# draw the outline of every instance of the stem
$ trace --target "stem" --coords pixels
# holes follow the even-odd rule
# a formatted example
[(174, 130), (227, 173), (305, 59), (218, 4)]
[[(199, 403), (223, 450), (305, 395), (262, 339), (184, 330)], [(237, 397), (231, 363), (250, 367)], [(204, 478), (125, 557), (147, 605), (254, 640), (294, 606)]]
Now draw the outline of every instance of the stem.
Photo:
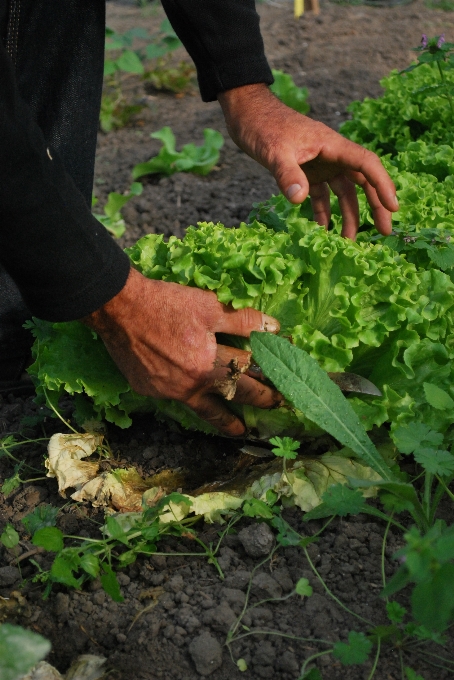
[[(392, 519), (392, 514), (385, 529), (382, 543), (381, 560), (381, 568), (383, 588), (387, 587), (386, 586), (385, 562), (385, 556), (386, 542)], [(387, 596), (385, 599), (388, 604), (389, 599)]]
[(324, 580), (319, 573), (312, 561), (310, 557), (306, 548), (303, 548), (306, 558), (312, 570), (317, 577), (327, 593), (342, 609), (368, 625), (368, 626), (373, 627), (374, 625), (373, 623), (354, 612), (341, 602), (328, 587)]
[(304, 680), (304, 676), (306, 671), (307, 666), (315, 659), (333, 652), (333, 648), (330, 649), (322, 652), (320, 652), (311, 656), (304, 662), (300, 672), (300, 676), (298, 680)]
[(399, 656), (400, 664), (401, 676), (401, 680), (404, 680), (404, 670), (403, 659), (402, 650), (403, 649), (399, 648)]
[(71, 426), (63, 417), (54, 406), (50, 400), (47, 393), (46, 389), (43, 386), (44, 396), (45, 394), (47, 404), (60, 420), (74, 433), (78, 435), (81, 434)]
[(25, 480), (21, 480), (22, 483), (24, 484), (33, 482), (38, 481), (45, 480), (48, 478), (45, 476), (43, 477), (41, 477), (33, 478)]
[(246, 592), (245, 602), (239, 616), (228, 632), (227, 640), (226, 644), (230, 644), (233, 640), (235, 634), (248, 608), (249, 599), (250, 595), (250, 591), (252, 586), (253, 577), (256, 571), (268, 561), (271, 560), (278, 547), (279, 546), (274, 546), (269, 555), (263, 560), (253, 568)]
[(429, 522), (430, 515), (431, 501), (431, 494), (433, 479), (433, 473), (426, 472), (424, 484), (424, 493), (423, 506), (426, 518)]
[(395, 526), (401, 530), (402, 532), (406, 532), (408, 530), (401, 524), (393, 519), (393, 513), (390, 517), (385, 513), (377, 509), (370, 506), (365, 505), (361, 512), (377, 517), (378, 517), (387, 522), (391, 522)]
[(380, 654), (381, 644), (381, 639), (379, 636), (377, 643), (377, 650), (373, 666), (367, 680), (372, 680), (373, 677), (377, 668), (378, 663)]
[(432, 652), (427, 651), (423, 650), (417, 650), (418, 653), (424, 656), (430, 656), (435, 658), (445, 663), (454, 665), (454, 661), (451, 660), (447, 658), (441, 656)]
[(428, 664), (434, 667), (439, 668), (450, 671), (452, 672), (453, 668), (452, 667), (448, 667), (434, 662), (427, 658), (426, 657), (426, 653), (422, 653), (416, 652), (416, 654), (413, 650), (413, 653), (418, 657), (422, 659)]
[(441, 486), (451, 499), (452, 500), (454, 501), (454, 495), (450, 490), (443, 480), (442, 478), (437, 475), (436, 474), (436, 478)]

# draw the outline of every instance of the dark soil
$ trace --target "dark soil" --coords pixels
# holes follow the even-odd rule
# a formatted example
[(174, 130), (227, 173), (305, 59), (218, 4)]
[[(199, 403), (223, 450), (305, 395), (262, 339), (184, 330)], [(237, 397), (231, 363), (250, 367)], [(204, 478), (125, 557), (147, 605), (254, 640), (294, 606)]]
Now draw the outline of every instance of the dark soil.
[[(14, 554), (3, 549), (0, 555), (0, 596), (6, 597), (19, 588), (27, 600), (16, 608), (0, 607), (0, 619), (6, 617), (47, 636), (53, 644), (48, 660), (64, 672), (77, 654), (90, 653), (107, 656), (114, 680), (195, 679), (208, 672), (216, 680), (225, 680), (238, 672), (223, 644), (230, 625), (241, 610), (251, 570), (263, 559), (249, 556), (262, 526), (250, 523), (252, 533), (230, 534), (223, 540), (219, 561), (226, 577), (222, 582), (213, 566), (202, 559), (173, 556), (141, 559), (118, 575), (125, 600), (119, 605), (108, 598), (96, 581), (77, 593), (57, 586), (46, 601), (42, 601), (42, 586), (29, 580), (37, 571), (25, 558), (18, 572), (14, 558), (31, 550), (25, 539)], [(323, 4), (319, 18), (307, 13), (296, 23), (290, 2), (278, 6), (258, 5), (270, 64), (292, 73), (297, 84), (309, 87), (312, 116), (335, 128), (348, 116), (344, 108), (354, 99), (380, 95), (378, 80), (392, 69), (406, 66), (423, 32), (433, 35), (445, 32), (447, 40), (454, 40), (454, 16), (426, 9), (420, 1), (402, 7), (384, 8)], [(129, 227), (121, 243), (128, 246), (140, 236), (151, 232), (182, 236), (187, 225), (206, 219), (233, 225), (246, 218), (253, 202), (265, 199), (276, 190), (273, 178), (227, 140), (216, 170), (205, 178), (182, 174), (145, 183), (143, 196), (133, 199), (123, 211)], [(148, 134), (169, 124), (177, 136), (177, 146), (192, 141), (201, 142), (203, 128), (212, 127), (226, 134), (218, 104), (202, 104), (195, 92), (178, 99), (170, 94), (144, 92), (143, 83), (135, 76), (124, 77), (123, 88), (130, 101), (145, 99), (147, 105), (128, 127), (99, 137), (95, 190), (102, 206), (109, 191), (124, 191), (129, 185), (131, 167), (155, 154), (160, 146)], [(252, 602), (288, 593), (300, 577), (307, 577), (315, 590), (311, 597), (261, 605), (244, 618), (245, 625), (297, 637), (345, 640), (349, 631), (368, 629), (334, 602), (315, 578), (300, 548), (279, 549), (274, 559), (260, 567), (252, 589)], [(309, 547), (310, 556), (332, 592), (356, 613), (378, 625), (387, 622), (382, 598), (381, 549), (385, 526), (364, 516), (333, 521), (318, 542)], [(110, 427), (107, 437), (119, 465), (135, 465), (142, 475), (180, 466), (193, 472), (185, 483), (189, 489), (233, 474), (240, 464), (240, 443), (186, 432), (141, 416), (127, 432)], [(6, 499), (0, 499), (0, 530), (8, 521), (25, 537), (20, 519), (44, 502), (62, 507), (57, 524), (67, 533), (91, 536), (103, 518), (100, 510), (70, 503), (58, 496), (55, 479), (23, 484)], [(285, 637), (257, 634), (244, 638), (233, 647), (235, 659), (244, 657), (249, 669), (241, 675), (247, 680), (262, 678), (296, 680), (303, 660), (323, 647)], [(48, 436), (64, 426), (48, 418), (35, 426), (22, 418), (39, 415), (41, 409), (29, 398), (14, 398), (0, 399), (0, 436), (19, 432), (30, 437)], [(109, 2), (108, 25), (121, 32), (140, 24), (155, 32), (162, 18), (162, 11)], [(325, 680), (362, 680), (369, 677), (371, 665), (343, 667), (329, 655), (316, 660)], [(375, 676), (376, 680), (401, 680), (398, 650), (385, 647)], [(425, 680), (448, 680), (452, 673), (429, 665), (404, 651), (404, 662), (422, 674)], [(397, 568), (392, 556), (402, 543), (400, 533), (390, 529), (385, 554), (385, 573), (389, 578)], [(20, 452), (27, 464), (41, 469), (45, 445), (31, 443)], [(320, 527), (319, 523), (303, 524), (300, 510), (287, 510), (286, 519), (303, 534), (314, 534)], [(168, 538), (159, 549), (171, 553), (195, 550), (188, 540)], [(217, 540), (218, 525), (200, 525), (200, 536), (207, 542)], [(0, 478), (10, 477), (14, 468), (10, 459), (0, 457)], [(37, 554), (32, 557), (46, 569), (48, 557)], [(442, 654), (454, 657), (452, 637)], [(408, 608), (408, 592), (397, 599)], [(23, 479), (45, 474), (22, 472)], [(61, 406), (70, 417), (70, 400)]]

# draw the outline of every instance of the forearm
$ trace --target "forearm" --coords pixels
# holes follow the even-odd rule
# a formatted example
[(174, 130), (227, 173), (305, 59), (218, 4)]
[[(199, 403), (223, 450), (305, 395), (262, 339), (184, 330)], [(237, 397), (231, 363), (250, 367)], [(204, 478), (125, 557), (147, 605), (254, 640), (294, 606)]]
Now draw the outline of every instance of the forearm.
[(254, 0), (163, 0), (163, 6), (174, 28), (188, 51), (196, 66), (201, 94), (204, 101), (215, 100), (219, 92), (249, 84), (263, 82), (269, 84), (273, 82), (272, 74), (266, 59)]

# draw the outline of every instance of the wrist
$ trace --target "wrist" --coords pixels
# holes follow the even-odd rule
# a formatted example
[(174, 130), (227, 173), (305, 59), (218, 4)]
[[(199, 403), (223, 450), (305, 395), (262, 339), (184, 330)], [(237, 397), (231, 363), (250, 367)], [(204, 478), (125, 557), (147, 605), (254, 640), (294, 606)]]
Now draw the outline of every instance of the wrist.
[(106, 332), (114, 326), (121, 326), (130, 313), (133, 303), (137, 303), (144, 294), (144, 285), (147, 279), (135, 269), (131, 267), (127, 280), (125, 285), (119, 293), (101, 307), (90, 314), (80, 319), (80, 321), (101, 335)]

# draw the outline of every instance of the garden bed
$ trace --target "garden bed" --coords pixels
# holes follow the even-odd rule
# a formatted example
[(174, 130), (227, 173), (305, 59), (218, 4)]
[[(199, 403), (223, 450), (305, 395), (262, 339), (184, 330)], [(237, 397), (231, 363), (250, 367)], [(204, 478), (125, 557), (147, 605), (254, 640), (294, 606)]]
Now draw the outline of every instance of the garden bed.
[[(225, 580), (206, 559), (171, 554), (195, 551), (190, 538), (165, 538), (158, 549), (171, 555), (140, 559), (122, 571), (119, 577), (124, 603), (112, 602), (96, 580), (76, 593), (58, 585), (44, 602), (41, 583), (27, 583), (21, 591), (26, 599), (7, 617), (49, 638), (53, 646), (48, 660), (63, 672), (77, 654), (88, 653), (106, 656), (115, 679), (196, 678), (211, 670), (208, 654), (212, 653), (214, 680), (223, 680), (238, 672), (222, 643), (242, 608), (248, 584), (253, 575), (252, 602), (289, 593), (299, 578), (307, 578), (315, 591), (311, 597), (261, 605), (242, 621), (249, 627), (272, 630), (285, 636), (254, 634), (232, 645), (234, 659), (243, 658), (248, 667), (241, 677), (297, 680), (303, 660), (321, 649), (316, 644), (284, 636), (345, 640), (349, 631), (365, 629), (353, 614), (381, 626), (388, 623), (382, 598), (382, 542), (385, 525), (362, 514), (346, 519), (335, 518), (318, 542), (308, 546), (309, 557), (331, 590), (354, 614), (348, 613), (331, 598), (313, 572), (302, 549), (294, 547), (280, 548), (271, 560), (258, 567), (272, 548), (265, 537), (261, 555), (255, 557), (261, 524), (243, 519), (237, 530), (251, 526), (250, 533), (230, 533), (223, 538), (218, 558)], [(267, 52), (272, 66), (290, 72), (298, 85), (308, 86), (312, 116), (336, 128), (346, 117), (345, 108), (352, 100), (381, 94), (378, 79), (394, 68), (405, 68), (411, 57), (410, 47), (418, 44), (421, 33), (453, 33), (454, 21), (450, 15), (429, 10), (419, 2), (392, 9), (325, 4), (318, 18), (308, 14), (295, 23), (289, 4), (278, 7), (259, 5)], [(130, 245), (147, 232), (183, 235), (185, 226), (207, 219), (234, 226), (247, 217), (252, 203), (267, 199), (276, 188), (272, 177), (227, 140), (216, 169), (205, 178), (179, 173), (167, 179), (145, 181), (143, 195), (132, 199), (123, 211), (128, 228), (120, 243)], [(137, 76), (124, 76), (123, 89), (130, 99), (147, 103), (129, 127), (100, 135), (94, 189), (102, 207), (110, 191), (124, 191), (129, 185), (131, 167), (157, 153), (158, 143), (147, 134), (170, 124), (177, 138), (177, 147), (192, 141), (200, 144), (203, 127), (216, 128), (226, 135), (218, 104), (202, 104), (196, 94), (179, 97), (145, 90)], [(143, 477), (167, 469), (183, 468), (193, 472), (180, 481), (183, 493), (234, 476), (240, 467), (260, 464), (241, 453), (242, 443), (187, 432), (155, 421), (151, 416), (139, 416), (128, 431), (109, 426), (108, 440), (118, 467), (134, 466)], [(0, 506), (0, 521), (22, 529), (20, 520), (43, 502), (62, 507), (57, 524), (66, 534), (94, 536), (104, 513), (83, 504), (68, 503), (58, 495), (55, 480), (41, 480), (19, 486)], [(36, 426), (22, 419), (40, 412), (31, 399), (9, 398), (0, 402), (0, 426), (3, 436), (21, 431), (30, 439), (60, 431), (59, 423), (48, 418)], [(108, 4), (108, 25), (120, 32), (139, 25), (156, 31), (163, 14), (112, 2)], [(316, 661), (325, 680), (367, 678), (372, 665), (344, 667), (329, 655)], [(379, 680), (401, 679), (399, 652), (391, 646), (383, 652), (375, 678)], [(425, 664), (416, 653), (403, 652), (404, 663), (420, 672), (425, 680), (446, 680), (453, 672)], [(389, 529), (383, 561), (385, 575), (389, 578), (397, 568), (392, 556), (401, 545), (401, 532)], [(319, 520), (303, 525), (301, 510), (293, 509), (283, 513), (288, 522), (305, 536), (315, 534), (323, 526)], [(0, 595), (5, 597), (20, 586), (20, 575), (13, 566), (0, 571)], [(20, 451), (30, 465), (40, 468), (45, 447), (40, 444), (31, 444)], [(205, 524), (199, 535), (205, 543), (217, 542), (220, 526)], [(199, 657), (191, 643), (204, 632), (208, 634)], [(10, 477), (13, 467), (5, 457), (0, 460), (0, 475)], [(21, 560), (22, 578), (34, 575), (37, 569)], [(447, 505), (439, 514), (452, 525), (452, 511)], [(443, 652), (446, 657), (454, 658), (452, 636)], [(47, 557), (36, 553), (32, 558), (45, 569)], [(15, 556), (2, 550), (2, 568)], [(397, 599), (408, 608), (408, 591), (403, 591)], [(64, 415), (71, 416), (71, 401), (63, 403)], [(26, 544), (19, 547), (17, 557), (33, 548)]]

